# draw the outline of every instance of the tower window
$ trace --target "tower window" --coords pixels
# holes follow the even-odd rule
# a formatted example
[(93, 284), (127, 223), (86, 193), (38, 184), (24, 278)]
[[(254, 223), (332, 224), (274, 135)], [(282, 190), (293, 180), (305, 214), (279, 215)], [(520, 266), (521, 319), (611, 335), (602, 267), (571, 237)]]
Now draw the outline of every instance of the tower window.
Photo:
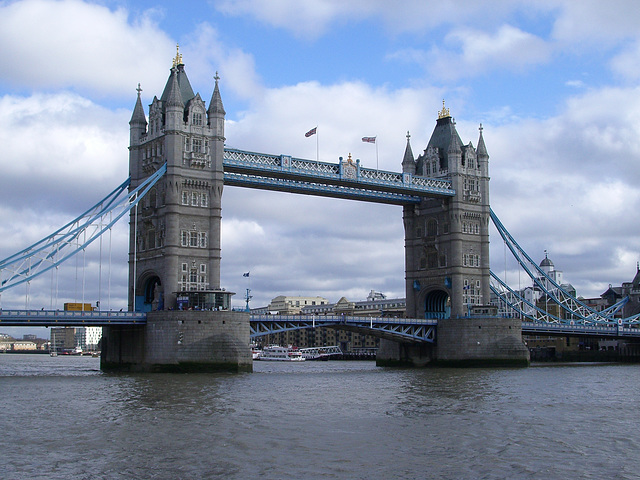
[(437, 221), (433, 219), (430, 219), (427, 224), (427, 236), (437, 236)]
[(193, 125), (202, 125), (202, 113), (198, 113), (193, 113), (193, 115), (192, 119)]

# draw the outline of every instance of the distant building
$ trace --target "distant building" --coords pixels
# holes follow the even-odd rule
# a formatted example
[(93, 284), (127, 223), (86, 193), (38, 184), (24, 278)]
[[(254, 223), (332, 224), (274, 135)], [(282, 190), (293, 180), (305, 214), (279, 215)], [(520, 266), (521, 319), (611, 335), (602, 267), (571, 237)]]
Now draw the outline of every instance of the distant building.
[[(405, 317), (406, 303), (405, 299), (387, 299), (386, 295), (372, 290), (365, 301), (354, 302), (342, 297), (335, 303), (331, 303), (323, 297), (302, 297), (280, 296), (274, 298), (267, 308), (252, 309), (253, 314), (268, 313), (278, 315), (297, 315), (328, 316), (335, 315), (381, 317)], [(262, 344), (276, 343), (283, 345), (294, 345), (302, 348), (306, 347), (338, 345), (344, 352), (354, 352), (375, 349), (379, 346), (379, 338), (355, 332), (319, 327), (315, 329), (303, 329), (264, 336), (257, 341)]]
[(62, 352), (66, 350), (72, 350), (79, 346), (84, 351), (94, 351), (98, 350), (98, 346), (102, 336), (102, 327), (55, 327), (51, 329), (51, 337), (50, 339), (51, 349), (57, 352)]
[(84, 343), (80, 346), (82, 346), (84, 351), (94, 351), (98, 350), (100, 341), (102, 337), (102, 327), (84, 327), (85, 332), (84, 337)]
[(282, 295), (276, 297), (272, 300), (267, 308), (268, 312), (276, 313), (282, 315), (291, 315), (300, 314), (303, 308), (309, 306), (321, 306), (329, 303), (327, 299), (319, 296), (312, 297), (296, 296), (286, 296)]
[(54, 327), (50, 329), (51, 335), (51, 350), (57, 352), (62, 352), (66, 350), (73, 350), (76, 346), (76, 329), (72, 327)]

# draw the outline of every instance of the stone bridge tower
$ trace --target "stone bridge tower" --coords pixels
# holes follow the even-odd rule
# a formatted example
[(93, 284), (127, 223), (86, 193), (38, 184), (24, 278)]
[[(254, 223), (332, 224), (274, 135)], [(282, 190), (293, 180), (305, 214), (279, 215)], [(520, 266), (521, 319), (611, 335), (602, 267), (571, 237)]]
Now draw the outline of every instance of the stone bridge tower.
[(214, 89), (208, 108), (198, 93), (194, 93), (187, 77), (181, 55), (177, 52), (168, 80), (160, 99), (155, 96), (149, 108), (148, 124), (140, 98), (140, 90), (130, 123), (130, 155), (129, 164), (132, 190), (166, 162), (168, 171), (130, 214), (129, 283), (129, 309), (140, 311), (177, 308), (176, 298), (184, 301), (189, 292), (209, 292), (215, 300), (206, 307), (228, 307), (229, 296), (220, 287), (220, 245), (221, 201), (223, 185), (224, 122), (225, 116), (216, 75)]
[(490, 299), (489, 227), (490, 219), (488, 157), (482, 134), (481, 126), (477, 149), (470, 143), (463, 145), (456, 130), (455, 122), (442, 102), (444, 107), (439, 113), (435, 128), (423, 153), (414, 159), (408, 137), (404, 158), (402, 164), (404, 173), (420, 176), (449, 179), (456, 193), (454, 197), (444, 199), (426, 198), (418, 205), (404, 207), (407, 316), (417, 318), (458, 318), (473, 312), (487, 314), (477, 307), (489, 305)]

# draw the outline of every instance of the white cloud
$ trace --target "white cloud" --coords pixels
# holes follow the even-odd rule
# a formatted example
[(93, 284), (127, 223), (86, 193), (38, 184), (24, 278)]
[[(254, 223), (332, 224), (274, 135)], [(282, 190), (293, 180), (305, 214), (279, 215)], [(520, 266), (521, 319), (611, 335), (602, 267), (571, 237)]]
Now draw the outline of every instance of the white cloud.
[[(127, 178), (127, 161), (128, 123), (131, 113), (124, 111), (111, 111), (75, 94), (59, 93), (51, 95), (38, 94), (28, 97), (8, 96), (0, 97), (0, 141), (3, 146), (3, 154), (0, 158), (0, 164), (3, 174), (0, 178), (0, 197), (5, 205), (23, 205), (32, 204), (46, 195), (48, 199), (37, 204), (39, 209), (68, 211), (69, 205), (95, 194), (95, 185), (104, 182), (114, 187)], [(28, 181), (22, 188), (16, 188), (22, 181)]]
[(97, 96), (119, 94), (132, 91), (135, 86), (131, 79), (156, 86), (161, 82), (169, 67), (168, 60), (175, 49), (175, 42), (159, 29), (151, 14), (142, 16), (130, 22), (127, 12), (123, 8), (113, 11), (103, 6), (75, 0), (25, 0), (0, 4), (0, 42), (3, 46), (3, 61), (0, 65), (0, 75), (6, 83), (16, 87), (31, 89), (55, 89), (71, 87)]
[[(244, 52), (240, 48), (231, 47), (222, 43), (217, 30), (207, 23), (200, 23), (192, 34), (188, 35), (181, 47), (188, 74), (192, 85), (200, 84), (211, 85), (211, 91), (213, 90), (213, 77), (217, 71), (222, 79), (220, 84), (226, 95), (234, 95), (242, 99), (261, 98), (263, 93), (261, 81), (256, 72), (253, 56)], [(205, 101), (209, 101), (211, 92), (200, 94)]]
[(637, 67), (640, 65), (640, 40), (631, 43), (619, 54), (611, 59), (610, 66), (613, 72), (626, 80), (633, 82), (640, 80), (640, 68)]
[(552, 35), (557, 41), (587, 49), (598, 48), (616, 43), (622, 39), (638, 36), (637, 15), (638, 3), (634, 0), (617, 0), (613, 2), (603, 2), (599, 0), (559, 0), (547, 2), (545, 6), (555, 15)]
[(331, 28), (342, 27), (342, 25), (372, 19), (381, 22), (390, 32), (397, 33), (409, 32), (418, 33), (445, 24), (453, 24), (470, 21), (476, 23), (484, 21), (481, 14), (489, 7), (492, 13), (490, 24), (497, 21), (515, 9), (520, 2), (516, 0), (488, 1), (460, 0), (445, 0), (437, 2), (425, 2), (421, 0), (406, 0), (402, 2), (389, 2), (385, 0), (352, 0), (348, 2), (341, 0), (318, 0), (314, 1), (284, 0), (277, 0), (266, 2), (259, 0), (224, 0), (214, 5), (218, 10), (228, 15), (253, 17), (262, 22), (271, 26), (288, 30), (299, 38), (314, 39), (324, 34)]
[[(636, 262), (640, 257), (640, 243), (632, 216), (640, 207), (640, 193), (638, 189), (640, 158), (640, 107), (637, 89), (601, 89), (571, 98), (558, 116), (542, 120), (530, 119), (495, 127), (485, 124), (485, 138), (490, 156), (492, 208), (529, 255), (541, 261), (545, 248), (559, 269), (571, 272), (570, 278), (564, 278), (577, 287), (580, 294), (587, 296), (598, 296), (609, 283), (617, 285), (632, 278)], [(492, 264), (496, 269), (502, 259), (501, 242), (492, 245)]]
[(446, 36), (444, 46), (434, 46), (428, 52), (415, 49), (403, 49), (387, 56), (388, 58), (417, 63), (427, 71), (430, 77), (448, 81), (477, 76), (494, 70), (507, 70), (520, 72), (530, 67), (545, 63), (549, 60), (552, 49), (545, 41), (531, 34), (509, 25), (503, 25), (491, 34), (474, 29), (465, 28), (455, 29)]

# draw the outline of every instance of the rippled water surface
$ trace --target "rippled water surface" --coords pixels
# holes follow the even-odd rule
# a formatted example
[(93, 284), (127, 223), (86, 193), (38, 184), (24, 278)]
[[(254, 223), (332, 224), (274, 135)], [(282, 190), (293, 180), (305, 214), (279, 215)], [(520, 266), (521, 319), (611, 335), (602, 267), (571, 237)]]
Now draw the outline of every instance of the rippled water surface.
[(119, 375), (100, 372), (98, 358), (2, 354), (0, 358), (0, 477), (4, 479), (201, 479), (212, 478), (247, 479), (389, 479), (394, 478), (493, 479), (640, 478), (639, 427), (640, 365), (593, 365), (535, 366), (525, 369), (389, 369), (376, 367), (373, 362), (309, 362), (290, 364), (255, 362), (253, 374), (227, 375), (174, 374)]

